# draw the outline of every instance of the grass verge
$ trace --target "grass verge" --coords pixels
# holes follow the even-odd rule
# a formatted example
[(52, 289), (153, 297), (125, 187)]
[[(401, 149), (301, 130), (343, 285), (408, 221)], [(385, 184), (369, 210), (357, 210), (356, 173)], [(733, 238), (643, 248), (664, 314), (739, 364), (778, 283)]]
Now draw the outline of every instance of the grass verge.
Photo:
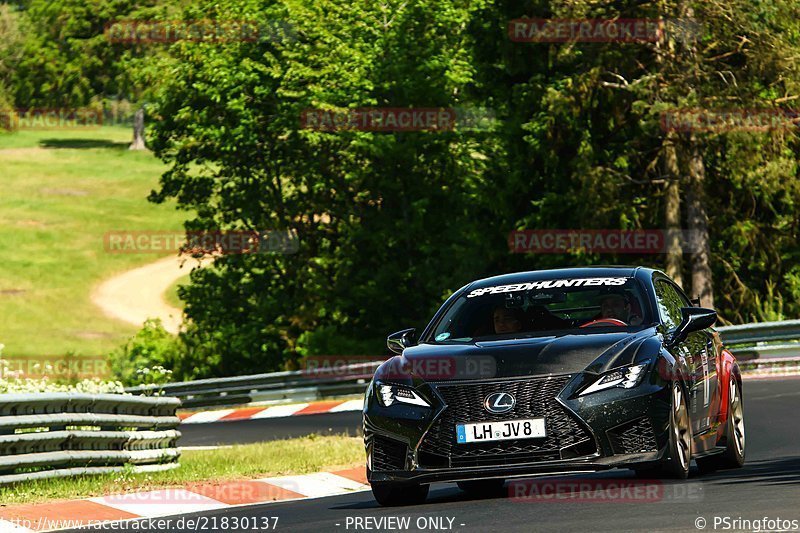
[(84, 498), (131, 492), (140, 492), (159, 488), (178, 487), (201, 482), (215, 482), (259, 478), (295, 474), (301, 474), (350, 468), (364, 464), (363, 440), (359, 437), (310, 435), (306, 437), (252, 444), (240, 445), (212, 450), (184, 451), (180, 459), (181, 467), (165, 472), (137, 474), (130, 472), (93, 476), (35, 481), (0, 488), (0, 502), (5, 505), (40, 503), (52, 500)]

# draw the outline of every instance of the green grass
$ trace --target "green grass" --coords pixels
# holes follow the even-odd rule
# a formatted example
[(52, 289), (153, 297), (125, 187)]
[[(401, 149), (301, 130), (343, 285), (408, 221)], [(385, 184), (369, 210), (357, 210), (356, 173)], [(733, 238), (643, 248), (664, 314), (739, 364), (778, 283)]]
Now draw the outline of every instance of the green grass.
[(237, 480), (326, 471), (349, 468), (364, 464), (363, 440), (357, 437), (312, 435), (307, 437), (221, 448), (216, 450), (184, 451), (180, 459), (181, 467), (170, 471), (142, 474), (127, 472), (95, 476), (34, 481), (0, 488), (0, 502), (7, 505), (40, 502), (59, 499), (74, 499), (128, 492), (137, 492), (168, 487), (178, 487), (193, 483)]
[(190, 274), (186, 274), (180, 278), (170, 286), (167, 290), (165, 294), (165, 299), (168, 304), (174, 307), (182, 309), (184, 306), (184, 302), (179, 298), (177, 290), (180, 285), (188, 285), (190, 282)]
[(119, 127), (104, 127), (92, 130), (32, 131), (0, 134), (0, 165), (3, 181), (3, 192), (0, 196), (0, 246), (3, 256), (0, 271), (0, 343), (6, 346), (3, 355), (8, 358), (31, 356), (59, 356), (71, 351), (82, 355), (99, 356), (108, 353), (136, 331), (135, 326), (107, 318), (89, 300), (94, 286), (109, 276), (157, 260), (156, 254), (110, 254), (104, 250), (103, 237), (106, 232), (118, 230), (179, 230), (187, 213), (176, 211), (173, 204), (155, 206), (146, 200), (148, 193), (158, 186), (158, 179), (166, 167), (149, 152), (132, 152), (127, 149), (131, 136), (130, 129)]

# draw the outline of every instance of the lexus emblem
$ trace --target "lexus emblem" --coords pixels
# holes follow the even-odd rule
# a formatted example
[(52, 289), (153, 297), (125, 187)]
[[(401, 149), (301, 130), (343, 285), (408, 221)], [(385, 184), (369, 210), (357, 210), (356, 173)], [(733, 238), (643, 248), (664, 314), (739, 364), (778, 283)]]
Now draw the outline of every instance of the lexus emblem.
[(496, 414), (506, 413), (515, 407), (516, 402), (515, 398), (511, 394), (504, 392), (494, 393), (487, 396), (484, 401), (484, 407), (488, 412)]

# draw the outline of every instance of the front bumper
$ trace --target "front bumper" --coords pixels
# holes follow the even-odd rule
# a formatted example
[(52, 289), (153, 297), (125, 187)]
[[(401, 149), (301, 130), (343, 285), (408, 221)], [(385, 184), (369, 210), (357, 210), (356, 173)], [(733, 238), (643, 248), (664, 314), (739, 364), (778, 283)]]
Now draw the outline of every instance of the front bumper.
[(588, 472), (593, 472), (616, 468), (626, 468), (635, 465), (644, 465), (656, 463), (661, 457), (660, 451), (645, 453), (631, 454), (606, 458), (598, 457), (592, 460), (579, 460), (553, 461), (511, 466), (497, 466), (474, 468), (466, 468), (431, 470), (423, 469), (384, 471), (374, 472), (368, 469), (370, 482), (427, 483), (442, 482), (451, 482), (481, 479), (527, 477), (534, 475), (543, 475)]
[[(425, 383), (417, 390), (432, 402), (432, 407), (399, 404), (383, 407), (375, 397), (372, 386), (368, 389), (364, 412), (364, 433), (369, 481), (421, 483), (489, 478), (510, 478), (538, 474), (592, 471), (623, 467), (646, 466), (661, 459), (667, 450), (670, 406), (669, 388), (655, 374), (633, 389), (611, 389), (577, 397), (575, 391), (583, 389), (591, 377), (583, 374), (569, 374), (477, 381)], [(455, 423), (463, 423), (506, 420), (545, 417), (548, 437), (464, 444), (456, 444)], [(487, 394), (501, 391), (512, 392), (518, 403), (510, 413), (494, 415), (484, 410), (483, 401)]]

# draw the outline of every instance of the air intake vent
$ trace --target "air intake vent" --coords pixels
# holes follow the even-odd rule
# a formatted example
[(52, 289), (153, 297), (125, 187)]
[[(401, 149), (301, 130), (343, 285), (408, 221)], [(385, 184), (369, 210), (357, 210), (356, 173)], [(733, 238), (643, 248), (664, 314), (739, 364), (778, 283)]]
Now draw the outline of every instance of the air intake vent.
[(373, 440), (372, 467), (373, 471), (385, 471), (404, 470), (407, 451), (407, 446), (403, 443), (396, 440), (376, 435)]
[(615, 454), (630, 454), (657, 451), (657, 445), (652, 425), (648, 418), (642, 418), (615, 428), (609, 432), (610, 438)]

